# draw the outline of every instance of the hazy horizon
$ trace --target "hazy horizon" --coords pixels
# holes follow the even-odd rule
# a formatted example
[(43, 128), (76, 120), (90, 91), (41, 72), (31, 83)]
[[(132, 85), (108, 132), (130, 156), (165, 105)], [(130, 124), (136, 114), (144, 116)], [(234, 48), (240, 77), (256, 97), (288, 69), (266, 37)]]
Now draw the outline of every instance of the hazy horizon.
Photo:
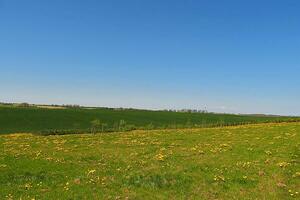
[(0, 24), (3, 28), (0, 32), (0, 102), (26, 102), (38, 104), (77, 104), (87, 106), (112, 107), (128, 107), (146, 109), (205, 109), (212, 112), (231, 113), (254, 113), (284, 115), (300, 115), (299, 101), (300, 97), (300, 61), (299, 57), (300, 47), (300, 2), (291, 0), (285, 1), (257, 0), (245, 2), (233, 0), (226, 1), (152, 1), (148, 0), (142, 1), (101, 1), (89, 0), (85, 1), (71, 0), (62, 1), (52, 0), (45, 1), (31, 0), (26, 1), (10, 0), (0, 0)]

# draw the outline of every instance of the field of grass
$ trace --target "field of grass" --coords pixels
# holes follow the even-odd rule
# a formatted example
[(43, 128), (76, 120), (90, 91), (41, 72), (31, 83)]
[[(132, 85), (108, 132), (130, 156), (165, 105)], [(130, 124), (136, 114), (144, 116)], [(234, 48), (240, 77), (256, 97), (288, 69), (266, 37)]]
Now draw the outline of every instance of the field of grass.
[(119, 133), (67, 135), (59, 136), (39, 136), (28, 134), (12, 134), (0, 136), (0, 199), (231, 199), (300, 199), (300, 123), (281, 123), (279, 124), (270, 124), (248, 125), (218, 128), (208, 128), (175, 130), (137, 131)]
[[(29, 132), (33, 133), (57, 130), (57, 132), (62, 132), (66, 130), (70, 132), (85, 132), (90, 131), (91, 125), (91, 121), (97, 119), (102, 123), (106, 123), (105, 130), (106, 132), (113, 131), (139, 129), (155, 129), (176, 128), (199, 127), (205, 127), (242, 124), (247, 123), (256, 123), (269, 122), (284, 121), (299, 120), (300, 118), (282, 117), (252, 116), (247, 116), (224, 114), (202, 113), (182, 113), (162, 111), (152, 111), (128, 109), (129, 110), (119, 110), (100, 108), (95, 109), (77, 108), (68, 108), (58, 107), (57, 109), (45, 107), (24, 107), (6, 106), (0, 105), (0, 134), (3, 133)], [(126, 124), (120, 129), (119, 123), (123, 120)]]

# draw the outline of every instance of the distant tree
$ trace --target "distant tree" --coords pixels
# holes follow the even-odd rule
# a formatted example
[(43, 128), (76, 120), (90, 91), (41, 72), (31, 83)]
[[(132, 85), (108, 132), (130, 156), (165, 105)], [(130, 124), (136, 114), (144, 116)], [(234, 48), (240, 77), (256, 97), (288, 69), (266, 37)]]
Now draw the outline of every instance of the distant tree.
[(30, 105), (28, 103), (24, 102), (25, 103), (20, 103), (19, 106), (22, 107), (29, 107)]
[(150, 124), (146, 125), (146, 129), (150, 130), (154, 129), (154, 126), (152, 122)]
[(113, 125), (113, 130), (115, 131), (119, 131), (119, 123), (118, 122), (114, 122)]
[(126, 124), (127, 124), (125, 120), (121, 119), (123, 120), (120, 120), (119, 125), (119, 131), (121, 131), (125, 130)]
[(186, 127), (188, 128), (192, 128), (193, 125), (190, 119), (188, 119), (188, 121), (186, 123)]
[(109, 125), (106, 123), (102, 123), (101, 126), (101, 132), (104, 132), (105, 128)]
[(96, 131), (100, 129), (102, 125), (101, 121), (98, 119), (94, 119), (96, 120), (91, 121), (91, 131), (94, 135), (96, 132)]

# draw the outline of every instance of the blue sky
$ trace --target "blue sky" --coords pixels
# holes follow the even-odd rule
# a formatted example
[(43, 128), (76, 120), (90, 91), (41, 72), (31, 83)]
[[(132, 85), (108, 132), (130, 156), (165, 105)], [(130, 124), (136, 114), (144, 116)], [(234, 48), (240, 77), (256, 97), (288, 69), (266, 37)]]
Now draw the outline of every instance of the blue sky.
[(295, 115), (300, 115), (300, 53), (300, 1), (296, 0), (225, 0), (125, 0), (109, 0), (105, 1), (87, 0), (0, 0), (0, 101), (60, 104), (74, 104), (115, 107), (129, 107), (154, 109), (167, 108), (205, 108), (210, 111), (238, 113), (265, 113)]

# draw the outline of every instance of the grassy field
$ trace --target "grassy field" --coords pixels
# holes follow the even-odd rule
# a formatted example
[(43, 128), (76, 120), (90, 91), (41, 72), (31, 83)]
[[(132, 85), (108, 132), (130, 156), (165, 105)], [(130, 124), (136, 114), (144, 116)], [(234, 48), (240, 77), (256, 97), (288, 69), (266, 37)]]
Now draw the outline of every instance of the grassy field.
[(174, 130), (138, 131), (119, 133), (98, 134), (94, 135), (89, 134), (54, 136), (39, 136), (28, 134), (12, 134), (0, 136), (0, 199), (146, 199), (267, 199), (300, 199), (300, 123), (282, 123), (280, 124), (271, 124), (249, 125), (230, 127)]
[(75, 132), (86, 132), (90, 130), (91, 126), (91, 121), (97, 119), (106, 124), (105, 131), (116, 131), (120, 130), (120, 121), (124, 120), (125, 124), (122, 130), (143, 129), (155, 129), (176, 128), (199, 127), (204, 127), (241, 124), (246, 123), (256, 123), (282, 121), (299, 120), (300, 118), (282, 117), (252, 116), (247, 116), (224, 114), (200, 113), (182, 113), (162, 111), (130, 110), (119, 110), (100, 108), (95, 109), (77, 108), (69, 108), (57, 107), (56, 109), (45, 107), (24, 107), (6, 106), (0, 105), (0, 133), (32, 132), (30, 133), (44, 132), (58, 130), (58, 132), (62, 132), (62, 130), (70, 130), (70, 133)]

